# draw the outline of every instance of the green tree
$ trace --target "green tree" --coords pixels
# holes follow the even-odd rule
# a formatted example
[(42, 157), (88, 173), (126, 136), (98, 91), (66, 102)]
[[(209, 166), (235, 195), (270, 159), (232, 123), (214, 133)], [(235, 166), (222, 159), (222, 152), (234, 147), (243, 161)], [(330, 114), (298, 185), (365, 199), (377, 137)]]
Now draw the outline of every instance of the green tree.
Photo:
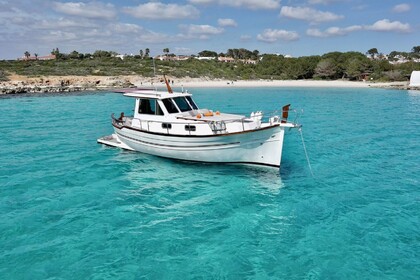
[(392, 61), (395, 60), (396, 60), (396, 56), (399, 55), (399, 52), (395, 51), (393, 51), (389, 53), (388, 58), (388, 59)]
[(169, 48), (164, 48), (163, 51), (167, 57), (167, 55), (168, 55), (170, 51), (169, 52)]
[(146, 48), (145, 51), (144, 58), (149, 58), (150, 53), (150, 49), (148, 48)]
[(264, 54), (263, 56), (262, 54), (262, 58), (260, 61), (256, 66), (256, 73), (262, 78), (269, 79), (276, 78), (280, 78), (280, 77), (284, 72), (284, 68), (285, 58), (282, 56), (271, 54)]
[(418, 54), (420, 54), (420, 46), (415, 46), (412, 48), (412, 52)]
[(117, 55), (117, 53), (112, 51), (96, 50), (93, 55), (96, 58), (106, 58), (113, 57)]
[(378, 51), (377, 48), (372, 48), (368, 50), (367, 53), (368, 54), (370, 55), (372, 59), (374, 58), (377, 53), (378, 55)]
[(56, 56), (57, 58), (59, 56), (60, 52), (58, 48), (56, 48), (52, 50), (51, 53), (51, 54)]
[(352, 58), (348, 63), (346, 69), (346, 73), (347, 77), (351, 80), (360, 80), (361, 77), (363, 73), (365, 73), (367, 69), (366, 68), (361, 59), (356, 58)]
[(142, 60), (144, 56), (143, 50), (141, 50), (139, 51), (140, 57)]
[(216, 57), (218, 56), (216, 52), (208, 50), (204, 50), (200, 52), (197, 54), (201, 57)]
[(68, 53), (68, 58), (73, 59), (78, 59), (80, 58), (80, 54), (76, 51), (75, 50), (73, 51), (69, 54)]
[(252, 57), (250, 58), (257, 60), (259, 56), (259, 51), (258, 50), (254, 50), (252, 53)]
[(30, 55), (32, 55), (28, 52), (30, 51), (25, 51), (24, 55), (26, 59), (29, 59)]
[(323, 79), (329, 79), (336, 78), (337, 74), (337, 66), (333, 61), (332, 59), (324, 59), (320, 61), (319, 61), (315, 69), (315, 75), (313, 76)]

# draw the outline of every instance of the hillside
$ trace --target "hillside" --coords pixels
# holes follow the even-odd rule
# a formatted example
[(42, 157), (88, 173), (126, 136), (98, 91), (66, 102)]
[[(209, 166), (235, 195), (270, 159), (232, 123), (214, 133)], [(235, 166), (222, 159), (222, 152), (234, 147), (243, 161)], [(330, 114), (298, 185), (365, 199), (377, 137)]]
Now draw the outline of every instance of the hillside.
[(374, 81), (406, 81), (413, 70), (420, 70), (420, 63), (411, 61), (399, 64), (392, 64), (388, 61), (368, 58), (364, 54), (356, 52), (333, 52), (318, 56), (313, 56), (294, 58), (289, 58), (279, 55), (268, 54), (259, 56), (255, 64), (247, 64), (237, 59), (230, 62), (225, 62), (214, 60), (202, 60), (191, 58), (181, 61), (164, 61), (136, 56), (128, 56), (123, 59), (110, 56), (90, 56), (86, 58), (73, 58), (65, 55), (53, 60), (26, 60), (0, 61), (0, 81), (7, 81), (11, 75), (15, 74), (30, 77), (55, 76), (86, 76), (90, 75), (103, 76), (136, 75), (147, 77), (158, 76), (165, 74), (178, 78), (188, 77), (197, 78), (239, 80), (264, 79), (282, 80), (311, 79), (328, 80), (345, 79), (354, 81), (368, 79)]

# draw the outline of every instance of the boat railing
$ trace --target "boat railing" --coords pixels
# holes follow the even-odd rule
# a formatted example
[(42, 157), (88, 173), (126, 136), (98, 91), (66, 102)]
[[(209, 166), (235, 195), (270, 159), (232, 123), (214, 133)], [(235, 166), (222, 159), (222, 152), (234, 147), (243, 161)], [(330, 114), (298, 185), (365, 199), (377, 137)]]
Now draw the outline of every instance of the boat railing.
[[(303, 113), (303, 109), (301, 109), (287, 108), (288, 104), (282, 108), (283, 109), (272, 111), (273, 112), (268, 112), (264, 115), (262, 119), (264, 121), (268, 121), (272, 126), (272, 124), (277, 122), (286, 123), (298, 124), (298, 121), (300, 117)], [(293, 115), (293, 121), (290, 121), (290, 115)]]
[[(154, 132), (178, 135), (198, 135), (203, 134), (205, 135), (212, 131), (215, 134), (222, 134), (227, 133), (227, 126), (231, 123), (241, 123), (241, 130), (242, 132), (247, 130), (245, 124), (246, 123), (251, 121), (245, 117), (241, 119), (235, 120), (207, 121), (200, 120), (187, 122), (183, 121), (170, 121), (144, 120), (136, 119), (137, 123), (137, 127), (141, 130), (149, 132)], [(113, 125), (114, 125), (120, 128), (124, 126), (133, 126), (134, 122), (132, 116), (129, 117), (125, 116), (119, 118), (115, 118), (114, 114), (111, 115)]]
[(212, 131), (215, 134), (223, 134), (228, 133), (227, 126), (232, 123), (241, 123), (240, 129), (234, 132), (242, 132), (255, 129), (255, 127), (250, 127), (245, 124), (254, 121), (259, 120), (272, 125), (279, 123), (284, 123), (288, 122), (288, 115), (293, 112), (294, 116), (293, 124), (297, 124), (298, 119), (303, 112), (303, 110), (295, 109), (287, 109), (283, 108), (283, 110), (277, 110), (269, 113), (257, 112), (250, 117), (232, 120), (208, 121), (204, 121), (200, 120), (187, 122), (183, 121), (172, 121), (144, 120), (136, 119), (137, 124), (133, 122), (133, 117), (121, 116), (116, 119), (113, 113), (111, 116), (113, 124), (118, 127), (129, 126), (134, 126), (143, 131), (171, 134), (176, 135), (205, 135)]
[[(284, 108), (289, 105), (286, 105), (281, 109), (268, 112), (257, 111), (256, 113), (252, 112), (250, 118), (248, 119), (254, 119), (252, 120), (260, 119), (262, 123), (263, 122), (266, 123), (268, 122), (271, 126), (272, 125), (279, 122), (284, 123), (289, 122), (287, 123), (297, 124), (298, 121), (300, 117), (303, 113), (303, 109), (298, 109)], [(290, 115), (293, 115), (293, 121), (290, 121)], [(245, 115), (245, 113), (237, 113), (235, 114)]]

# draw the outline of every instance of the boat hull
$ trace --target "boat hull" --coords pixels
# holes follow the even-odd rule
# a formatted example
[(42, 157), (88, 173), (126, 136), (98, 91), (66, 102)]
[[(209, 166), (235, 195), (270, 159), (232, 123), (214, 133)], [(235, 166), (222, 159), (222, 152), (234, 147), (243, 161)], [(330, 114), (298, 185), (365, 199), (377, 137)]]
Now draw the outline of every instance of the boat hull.
[(181, 135), (177, 136), (173, 135), (148, 132), (124, 126), (122, 127), (115, 127), (114, 141), (105, 142), (98, 138), (98, 142), (111, 146), (115, 146), (127, 149), (162, 157), (184, 160), (215, 163), (237, 163), (263, 165), (276, 167), (280, 167), (284, 135), (284, 128), (279, 125), (274, 125), (265, 128), (237, 133), (211, 135), (207, 136), (189, 135)]

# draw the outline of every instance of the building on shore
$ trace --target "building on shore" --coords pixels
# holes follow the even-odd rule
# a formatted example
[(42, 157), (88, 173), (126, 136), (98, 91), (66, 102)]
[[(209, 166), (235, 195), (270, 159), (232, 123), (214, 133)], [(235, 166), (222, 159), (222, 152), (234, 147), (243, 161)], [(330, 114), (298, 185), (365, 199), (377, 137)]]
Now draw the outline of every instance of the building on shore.
[(56, 55), (52, 54), (45, 56), (24, 56), (20, 58), (17, 59), (19, 60), (52, 60), (56, 59)]

